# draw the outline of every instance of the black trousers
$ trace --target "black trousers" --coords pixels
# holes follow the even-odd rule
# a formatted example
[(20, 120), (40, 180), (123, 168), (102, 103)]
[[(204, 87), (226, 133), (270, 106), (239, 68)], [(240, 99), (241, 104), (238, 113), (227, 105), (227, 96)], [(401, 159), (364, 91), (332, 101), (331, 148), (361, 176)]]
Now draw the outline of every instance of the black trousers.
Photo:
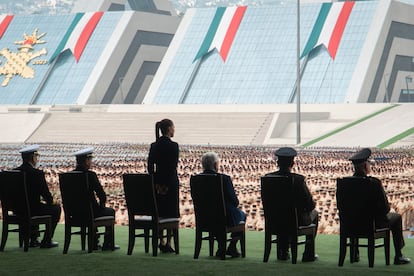
[[(282, 258), (286, 255), (288, 254), (288, 253), (290, 242), (291, 237), (279, 235), (277, 238), (278, 239), (277, 248), (277, 252), (278, 258)], [(306, 256), (310, 257), (314, 257), (315, 253), (315, 240), (313, 236), (312, 235), (308, 235), (306, 236), (306, 240), (305, 249), (303, 255)], [(316, 225), (316, 229), (318, 229), (318, 211), (314, 210), (310, 212), (310, 214), (311, 224), (315, 224)], [(298, 223), (302, 226), (303, 226), (300, 222)], [(316, 238), (316, 233), (315, 236)]]
[[(57, 205), (52, 205), (40, 204), (36, 209), (32, 211), (32, 215), (51, 215), (52, 219), (51, 239), (53, 237), (57, 224), (59, 221), (61, 213), (61, 209), (60, 205), (56, 204)], [(39, 227), (37, 226), (32, 226), (31, 231), (31, 239), (34, 240), (38, 237), (40, 236), (39, 231)], [(48, 242), (50, 241), (46, 241), (44, 242)]]
[(401, 215), (397, 213), (388, 213), (385, 220), (380, 222), (378, 226), (381, 227), (389, 227), (392, 233), (395, 252), (395, 256), (399, 257), (400, 256), (402, 255), (401, 250), (405, 245), (404, 238), (403, 239), (402, 219)]
[[(94, 218), (106, 216), (111, 216), (115, 217), (115, 210), (111, 208), (107, 207), (101, 207), (95, 210), (94, 211)], [(111, 246), (114, 242), (111, 237), (112, 237), (111, 229), (110, 227), (106, 227), (104, 237), (104, 246)], [(98, 244), (99, 243), (98, 236), (96, 236), (96, 244)], [(97, 228), (96, 231), (97, 233)]]

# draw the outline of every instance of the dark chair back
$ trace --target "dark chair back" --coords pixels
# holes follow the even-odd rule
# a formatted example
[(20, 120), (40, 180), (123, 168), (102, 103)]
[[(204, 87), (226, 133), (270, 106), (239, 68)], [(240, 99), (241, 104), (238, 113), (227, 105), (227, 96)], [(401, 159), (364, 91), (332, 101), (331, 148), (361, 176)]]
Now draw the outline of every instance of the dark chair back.
[[(385, 259), (386, 265), (389, 265), (390, 228), (377, 228), (375, 221), (376, 214), (375, 213), (377, 193), (375, 187), (368, 177), (346, 177), (337, 179), (337, 186), (336, 197), (340, 220), (340, 248), (338, 265), (343, 267), (347, 246), (350, 246), (350, 259), (351, 263), (355, 262), (358, 258), (357, 254), (359, 246), (368, 248), (368, 255), (369, 267), (374, 267), (375, 249), (379, 247), (384, 247)], [(358, 239), (368, 239), (367, 244), (361, 244)], [(382, 239), (383, 243), (376, 243), (376, 239)]]
[(266, 176), (261, 178), (261, 195), (265, 219), (265, 227), (275, 234), (296, 234), (298, 226), (296, 209), (295, 204), (295, 199), (293, 191), (293, 179), (287, 176)]
[[(0, 198), (2, 207), (3, 221), (1, 242), (0, 247), (0, 251), (3, 251), (8, 237), (8, 233), (11, 232), (19, 233), (19, 243), (20, 247), (24, 244), (24, 251), (27, 252), (29, 247), (30, 230), (31, 226), (45, 224), (45, 229), (39, 232), (45, 232), (45, 238), (46, 240), (50, 239), (52, 223), (52, 219), (50, 215), (40, 215), (32, 216), (27, 190), (25, 172), (19, 171), (2, 171), (0, 174)], [(9, 225), (14, 225), (18, 225), (18, 228), (13, 229), (9, 229)]]
[(123, 181), (125, 197), (129, 216), (141, 215), (142, 216), (152, 216), (155, 222), (158, 220), (158, 212), (156, 204), (156, 195), (155, 188), (153, 182), (153, 175), (147, 174), (123, 174)]
[[(175, 253), (179, 255), (179, 237), (178, 233), (179, 223), (179, 218), (160, 218), (158, 213), (156, 193), (153, 179), (153, 175), (147, 174), (123, 174), (123, 181), (124, 191), (128, 212), (128, 217), (129, 237), (127, 254), (131, 256), (134, 246), (136, 237), (143, 237), (145, 241), (145, 252), (149, 253), (149, 241), (151, 236), (153, 256), (157, 256), (158, 252), (157, 245), (158, 237), (164, 237), (169, 236), (171, 231), (174, 241)], [(136, 233), (136, 230), (144, 230), (144, 233)], [(167, 230), (167, 234), (164, 236), (164, 230)]]
[(89, 197), (90, 195), (88, 181), (88, 176), (86, 172), (74, 171), (59, 174), (59, 181), (62, 200), (65, 216), (65, 221), (69, 222), (73, 225), (87, 225), (92, 221), (94, 217), (92, 208)]
[[(223, 189), (223, 177), (219, 174), (201, 174), (197, 175), (191, 176), (190, 181), (191, 194), (193, 202), (196, 224), (196, 233), (194, 259), (198, 259), (203, 239), (209, 241), (209, 252), (210, 256), (213, 256), (214, 244), (214, 240), (217, 240), (219, 248), (226, 248), (226, 243), (228, 240), (227, 233), (239, 233), (239, 237), (242, 257), (245, 257), (246, 253), (245, 246), (245, 224), (244, 222), (232, 227), (227, 227), (229, 220), (227, 217)], [(218, 252), (220, 258), (225, 260), (225, 256), (224, 252)], [(203, 237), (203, 232), (208, 232), (208, 235)]]
[[(297, 205), (295, 199), (293, 178), (289, 176), (274, 175), (261, 177), (261, 195), (265, 219), (265, 248), (263, 261), (267, 262), (269, 258), (272, 243), (278, 243), (280, 238), (287, 239), (289, 240), (292, 253), (292, 264), (296, 264), (297, 258), (298, 245), (302, 245), (306, 243), (306, 240), (299, 240), (298, 237), (303, 236), (311, 237), (314, 244), (314, 241), (317, 229), (315, 224), (311, 224), (306, 226), (298, 226)], [(276, 235), (278, 238), (272, 240), (272, 235)]]
[(225, 228), (227, 220), (226, 217), (226, 213), (223, 190), (223, 183), (221, 175), (201, 174), (197, 175), (191, 176), (190, 182), (191, 194), (193, 200), (196, 223), (196, 227), (201, 229), (203, 231), (213, 231), (219, 228)]
[(368, 178), (364, 177), (346, 177), (337, 179), (337, 189), (336, 193), (337, 203), (337, 207), (339, 212), (341, 233), (348, 233), (356, 236), (363, 235), (367, 235), (375, 230), (375, 209), (376, 204), (374, 196), (374, 187)]
[(0, 197), (2, 205), (3, 214), (6, 214), (10, 211), (22, 217), (27, 219), (31, 217), (26, 185), (25, 177), (25, 173), (20, 171), (2, 171), (0, 174)]
[[(97, 241), (96, 236), (102, 235), (106, 235), (110, 236), (110, 241), (105, 238), (105, 242), (110, 242), (110, 248), (114, 251), (114, 226), (115, 220), (114, 216), (104, 216), (95, 218), (91, 200), (91, 192), (89, 188), (88, 177), (88, 173), (79, 171), (71, 171), (73, 172), (59, 173), (59, 182), (62, 200), (65, 216), (65, 241), (63, 250), (63, 254), (67, 254), (72, 235), (81, 235), (81, 247), (83, 251), (85, 248), (85, 238), (88, 237), (88, 252), (91, 253), (95, 247), (97, 249)], [(105, 232), (98, 232), (98, 227), (105, 227)], [(72, 227), (79, 227), (81, 231), (72, 231)]]

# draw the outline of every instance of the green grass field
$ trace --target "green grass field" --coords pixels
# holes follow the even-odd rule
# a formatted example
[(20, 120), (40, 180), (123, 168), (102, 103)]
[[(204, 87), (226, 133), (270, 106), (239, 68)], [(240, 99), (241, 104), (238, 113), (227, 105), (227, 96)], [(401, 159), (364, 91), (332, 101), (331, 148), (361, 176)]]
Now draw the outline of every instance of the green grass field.
[[(377, 275), (414, 275), (414, 264), (399, 266), (391, 265), (385, 266), (384, 253), (382, 248), (376, 249), (376, 255), (374, 268), (369, 268), (366, 249), (361, 249), (361, 259), (359, 263), (350, 264), (348, 256), (343, 267), (338, 267), (339, 237), (335, 235), (321, 235), (317, 236), (316, 249), (320, 259), (313, 263), (301, 263), (300, 258), (304, 246), (299, 247), (300, 256), (297, 265), (292, 265), (290, 261), (286, 262), (276, 261), (276, 255), (275, 248), (272, 248), (271, 255), (268, 263), (263, 263), (264, 232), (247, 232), (246, 258), (220, 260), (208, 256), (208, 244), (204, 241), (199, 259), (193, 260), (194, 240), (194, 230), (180, 229), (180, 254), (161, 254), (157, 257), (153, 257), (150, 250), (149, 254), (144, 253), (143, 238), (137, 238), (133, 254), (129, 257), (127, 253), (128, 228), (124, 226), (116, 226), (116, 243), (121, 246), (120, 250), (109, 252), (96, 251), (90, 254), (80, 250), (80, 237), (74, 235), (67, 255), (62, 255), (64, 235), (62, 225), (58, 225), (54, 240), (59, 241), (59, 247), (51, 249), (30, 248), (26, 253), (18, 247), (17, 234), (10, 233), (4, 252), (0, 252), (0, 275), (271, 275), (366, 275), (370, 273)], [(414, 239), (406, 239), (406, 246), (403, 251), (406, 256), (414, 257)], [(391, 258), (395, 257), (392, 249)]]

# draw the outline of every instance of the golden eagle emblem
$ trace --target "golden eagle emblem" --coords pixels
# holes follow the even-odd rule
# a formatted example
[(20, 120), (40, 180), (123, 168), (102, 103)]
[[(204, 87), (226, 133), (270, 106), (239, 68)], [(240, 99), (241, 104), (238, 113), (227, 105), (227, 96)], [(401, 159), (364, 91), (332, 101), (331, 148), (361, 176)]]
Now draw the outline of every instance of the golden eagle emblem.
[[(24, 40), (13, 42), (18, 45), (23, 45), (18, 48), (18, 52), (12, 52), (7, 48), (0, 50), (0, 56), (3, 56), (6, 60), (5, 64), (0, 68), (0, 75), (5, 75), (5, 78), (1, 84), (3, 87), (8, 85), (11, 78), (15, 75), (19, 75), (24, 78), (34, 78), (34, 69), (28, 66), (29, 62), (36, 58), (47, 54), (46, 48), (41, 49), (40, 51), (34, 52), (33, 45), (38, 44), (43, 44), (47, 42), (40, 40), (46, 33), (38, 34), (38, 30), (37, 27), (31, 35), (24, 34)], [(45, 60), (37, 60), (32, 62), (35, 65), (41, 64), (45, 64), (48, 62)]]

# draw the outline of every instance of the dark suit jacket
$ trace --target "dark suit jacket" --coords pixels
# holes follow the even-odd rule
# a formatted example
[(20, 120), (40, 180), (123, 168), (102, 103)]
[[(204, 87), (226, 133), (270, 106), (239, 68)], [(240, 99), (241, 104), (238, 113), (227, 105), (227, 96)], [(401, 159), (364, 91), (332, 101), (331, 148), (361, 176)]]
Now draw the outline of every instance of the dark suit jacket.
[(154, 181), (156, 185), (168, 186), (168, 190), (166, 194), (162, 195), (158, 195), (157, 202), (158, 203), (159, 215), (163, 217), (179, 217), (178, 192), (179, 181), (177, 173), (177, 169), (179, 154), (179, 148), (178, 144), (170, 139), (169, 137), (161, 136), (157, 141), (151, 144), (148, 157), (148, 173), (154, 175)]
[(296, 196), (296, 206), (298, 214), (298, 220), (299, 225), (308, 225), (312, 223), (311, 214), (312, 210), (314, 209), (316, 205), (308, 188), (305, 181), (305, 177), (302, 175), (294, 173), (288, 171), (284, 171), (278, 170), (280, 171), (273, 172), (266, 175), (266, 176), (277, 175), (282, 175), (289, 176), (293, 178), (294, 192)]
[(49, 205), (53, 204), (53, 198), (46, 183), (45, 176), (43, 171), (35, 168), (30, 164), (25, 162), (20, 166), (14, 169), (25, 172), (26, 178), (26, 182), (29, 202), (32, 212), (36, 212), (40, 208), (41, 202), (41, 197)]
[(239, 204), (239, 201), (235, 192), (233, 184), (231, 179), (229, 175), (224, 174), (220, 174), (212, 170), (206, 170), (202, 173), (207, 174), (214, 174), (221, 175), (223, 180), (223, 187), (224, 199), (226, 207), (226, 212), (229, 218), (228, 226), (233, 226), (237, 225), (242, 221), (246, 221), (246, 215), (243, 211), (238, 208)]
[[(88, 179), (90, 198), (91, 203), (95, 214), (99, 213), (100, 210), (105, 207), (106, 199), (106, 194), (103, 189), (102, 185), (101, 185), (96, 173), (85, 168), (81, 166), (77, 166), (74, 171), (80, 171), (84, 172), (88, 174)], [(97, 196), (99, 200), (99, 204), (96, 198)]]

